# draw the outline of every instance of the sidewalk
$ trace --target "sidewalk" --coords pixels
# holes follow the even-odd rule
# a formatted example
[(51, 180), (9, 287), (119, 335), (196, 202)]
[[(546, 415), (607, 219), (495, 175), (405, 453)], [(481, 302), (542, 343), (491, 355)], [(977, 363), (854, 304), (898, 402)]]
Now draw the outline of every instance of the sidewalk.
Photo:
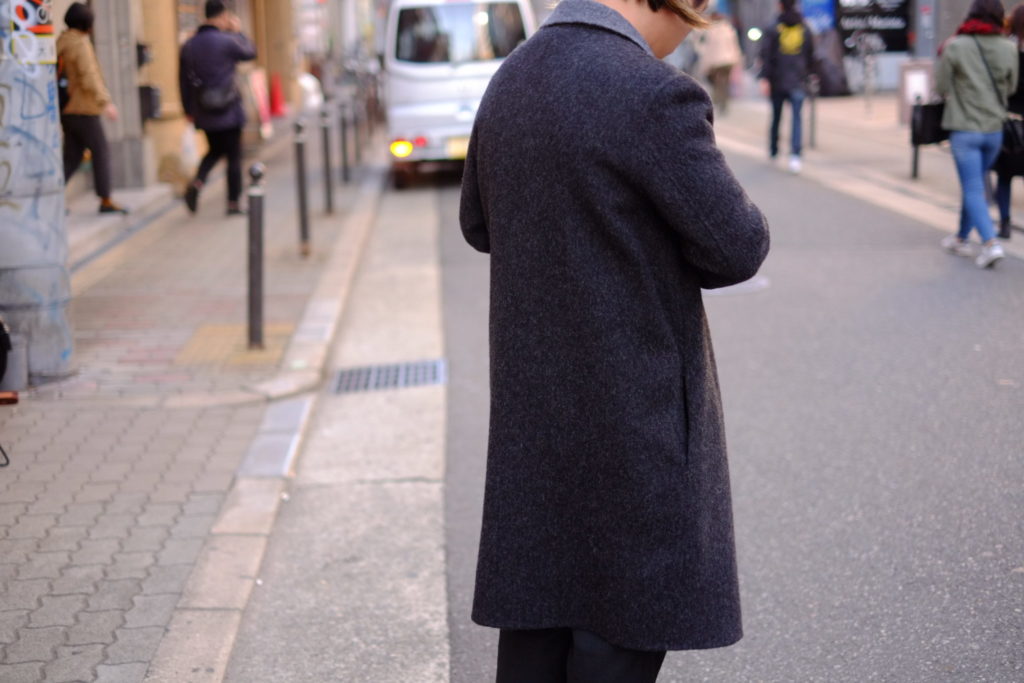
[[(154, 675), (154, 657), (175, 657), (174, 625), (189, 617), (189, 609), (230, 616), (224, 582), (209, 580), (237, 576), (237, 563), (259, 559), (259, 534), (251, 529), (255, 506), (273, 507), (309, 411), (308, 400), (268, 402), (317, 387), (365, 236), (366, 213), (372, 213), (383, 182), (379, 168), (360, 169), (349, 186), (335, 191), (335, 216), (323, 216), (319, 146), (308, 149), (312, 256), (299, 258), (292, 145), (281, 146), (266, 161), (265, 293), (266, 349), (256, 352), (246, 349), (246, 218), (224, 218), (223, 183), (214, 183), (205, 190), (198, 215), (192, 216), (178, 203), (144, 228), (79, 269), (73, 277), (72, 327), (75, 331), (77, 374), (67, 380), (24, 392), (20, 406), (0, 408), (0, 440), (11, 457), (11, 466), (0, 470), (0, 680), (12, 683), (35, 681), (141, 681)], [(262, 477), (262, 482), (238, 476), (241, 468)], [(208, 608), (200, 603), (213, 594), (216, 605)]]
[[(918, 220), (946, 233), (955, 232), (959, 224), (960, 186), (948, 144), (921, 147), (918, 180), (911, 179), (911, 151), (908, 127), (898, 123), (898, 96), (892, 92), (874, 96), (869, 110), (862, 96), (818, 99), (817, 104), (817, 146), (810, 147), (810, 103), (804, 104), (804, 129), (803, 176), (833, 189)], [(719, 145), (724, 151), (764, 160), (766, 168), (785, 174), (788, 153), (789, 109), (785, 109), (781, 130), (779, 159), (773, 167), (767, 157), (767, 136), (771, 108), (764, 97), (734, 99), (726, 116), (716, 116), (715, 128)], [(1024, 224), (1024, 186), (1014, 183), (1011, 212), (1016, 224)], [(1024, 259), (1024, 232), (1015, 229), (1012, 240), (1004, 243), (1008, 254)]]

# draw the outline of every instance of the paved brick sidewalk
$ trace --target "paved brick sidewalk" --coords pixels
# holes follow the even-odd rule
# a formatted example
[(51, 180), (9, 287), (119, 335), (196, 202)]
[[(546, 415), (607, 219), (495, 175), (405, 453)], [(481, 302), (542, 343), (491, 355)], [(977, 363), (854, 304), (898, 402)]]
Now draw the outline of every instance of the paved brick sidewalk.
[[(338, 217), (316, 219), (313, 235), (314, 254), (307, 261), (298, 257), (290, 147), (268, 162), (266, 244), (266, 290), (267, 350), (255, 354), (244, 349), (246, 220), (223, 217), (223, 189), (211, 186), (196, 217), (179, 209), (82, 269), (74, 279), (73, 323), (79, 372), (71, 379), (24, 393), (19, 407), (0, 407), (0, 439), (13, 463), (0, 471), (0, 682), (9, 683), (44, 681), (142, 681), (241, 462), (264, 418), (265, 404), (167, 406), (167, 396), (206, 396), (270, 378), (280, 369), (282, 353), (318, 281), (355, 190), (337, 193)], [(320, 188), (313, 184), (310, 211), (319, 216)], [(317, 173), (319, 161), (314, 153), (310, 166)]]

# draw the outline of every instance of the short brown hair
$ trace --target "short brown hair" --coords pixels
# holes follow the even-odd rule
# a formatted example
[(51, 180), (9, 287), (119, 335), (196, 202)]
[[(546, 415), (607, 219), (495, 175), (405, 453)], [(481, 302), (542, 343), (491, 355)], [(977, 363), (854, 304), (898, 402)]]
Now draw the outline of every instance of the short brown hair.
[[(708, 20), (702, 13), (703, 6), (700, 10), (689, 0), (647, 0), (648, 4), (653, 11), (657, 12), (663, 7), (677, 15), (686, 23), (694, 28), (701, 29), (707, 28), (710, 24)], [(705, 7), (707, 3), (701, 0), (697, 0)]]
[(1009, 21), (1009, 35), (1017, 40), (1018, 44), (1024, 43), (1024, 4), (1018, 4), (1012, 11)]
[(1001, 27), (1004, 23), (1005, 11), (1000, 0), (975, 0), (971, 3), (966, 19), (975, 19)]

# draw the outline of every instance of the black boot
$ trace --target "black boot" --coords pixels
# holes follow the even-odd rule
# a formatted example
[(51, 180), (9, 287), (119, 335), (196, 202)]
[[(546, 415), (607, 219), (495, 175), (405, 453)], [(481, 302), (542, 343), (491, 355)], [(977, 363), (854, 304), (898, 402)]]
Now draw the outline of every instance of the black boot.
[(1008, 218), (1000, 221), (999, 227), (998, 238), (1005, 240), (1009, 240), (1011, 236), (1011, 224)]

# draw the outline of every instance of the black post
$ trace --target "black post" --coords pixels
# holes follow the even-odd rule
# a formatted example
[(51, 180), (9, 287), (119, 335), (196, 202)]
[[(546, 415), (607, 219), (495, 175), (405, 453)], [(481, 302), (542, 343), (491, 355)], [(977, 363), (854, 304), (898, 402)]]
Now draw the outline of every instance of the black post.
[(261, 183), (265, 173), (264, 165), (258, 162), (250, 167), (249, 172), (251, 183), (247, 193), (249, 222), (248, 249), (248, 349), (264, 349), (263, 303), (263, 272), (264, 260), (263, 253), (264, 189)]
[(323, 147), (323, 170), (324, 176), (325, 210), (326, 214), (333, 214), (334, 210), (333, 193), (334, 188), (333, 183), (333, 173), (331, 157), (331, 146), (330, 133), (331, 121), (329, 107), (329, 103), (325, 103), (321, 113), (321, 128)]
[(367, 77), (368, 83), (366, 94), (364, 97), (364, 111), (365, 109), (368, 128), (368, 140), (372, 139), (375, 129), (375, 118), (371, 106), (371, 94), (375, 86), (374, 86), (372, 77)]
[(816, 111), (816, 105), (819, 88), (819, 83), (816, 76), (812, 76), (810, 83), (811, 100), (810, 105), (810, 122), (809, 145), (811, 149), (816, 149), (816, 126), (817, 122)]
[(352, 108), (353, 113), (354, 153), (356, 166), (361, 163), (362, 151), (362, 126), (359, 103), (357, 95)]
[(298, 195), (300, 251), (301, 256), (306, 257), (310, 254), (309, 241), (310, 243), (306, 169), (305, 158), (305, 126), (303, 121), (300, 119), (295, 122), (296, 174)]
[(920, 147), (917, 143), (917, 128), (921, 115), (922, 98), (919, 94), (915, 99), (915, 103), (912, 105), (910, 126), (911, 130), (912, 156), (912, 161), (911, 178), (916, 180), (919, 176), (919, 151)]
[(339, 102), (340, 120), (340, 136), (342, 169), (342, 181), (347, 184), (350, 180), (349, 154), (348, 147), (349, 126), (348, 125), (348, 108), (347, 104), (343, 102)]

